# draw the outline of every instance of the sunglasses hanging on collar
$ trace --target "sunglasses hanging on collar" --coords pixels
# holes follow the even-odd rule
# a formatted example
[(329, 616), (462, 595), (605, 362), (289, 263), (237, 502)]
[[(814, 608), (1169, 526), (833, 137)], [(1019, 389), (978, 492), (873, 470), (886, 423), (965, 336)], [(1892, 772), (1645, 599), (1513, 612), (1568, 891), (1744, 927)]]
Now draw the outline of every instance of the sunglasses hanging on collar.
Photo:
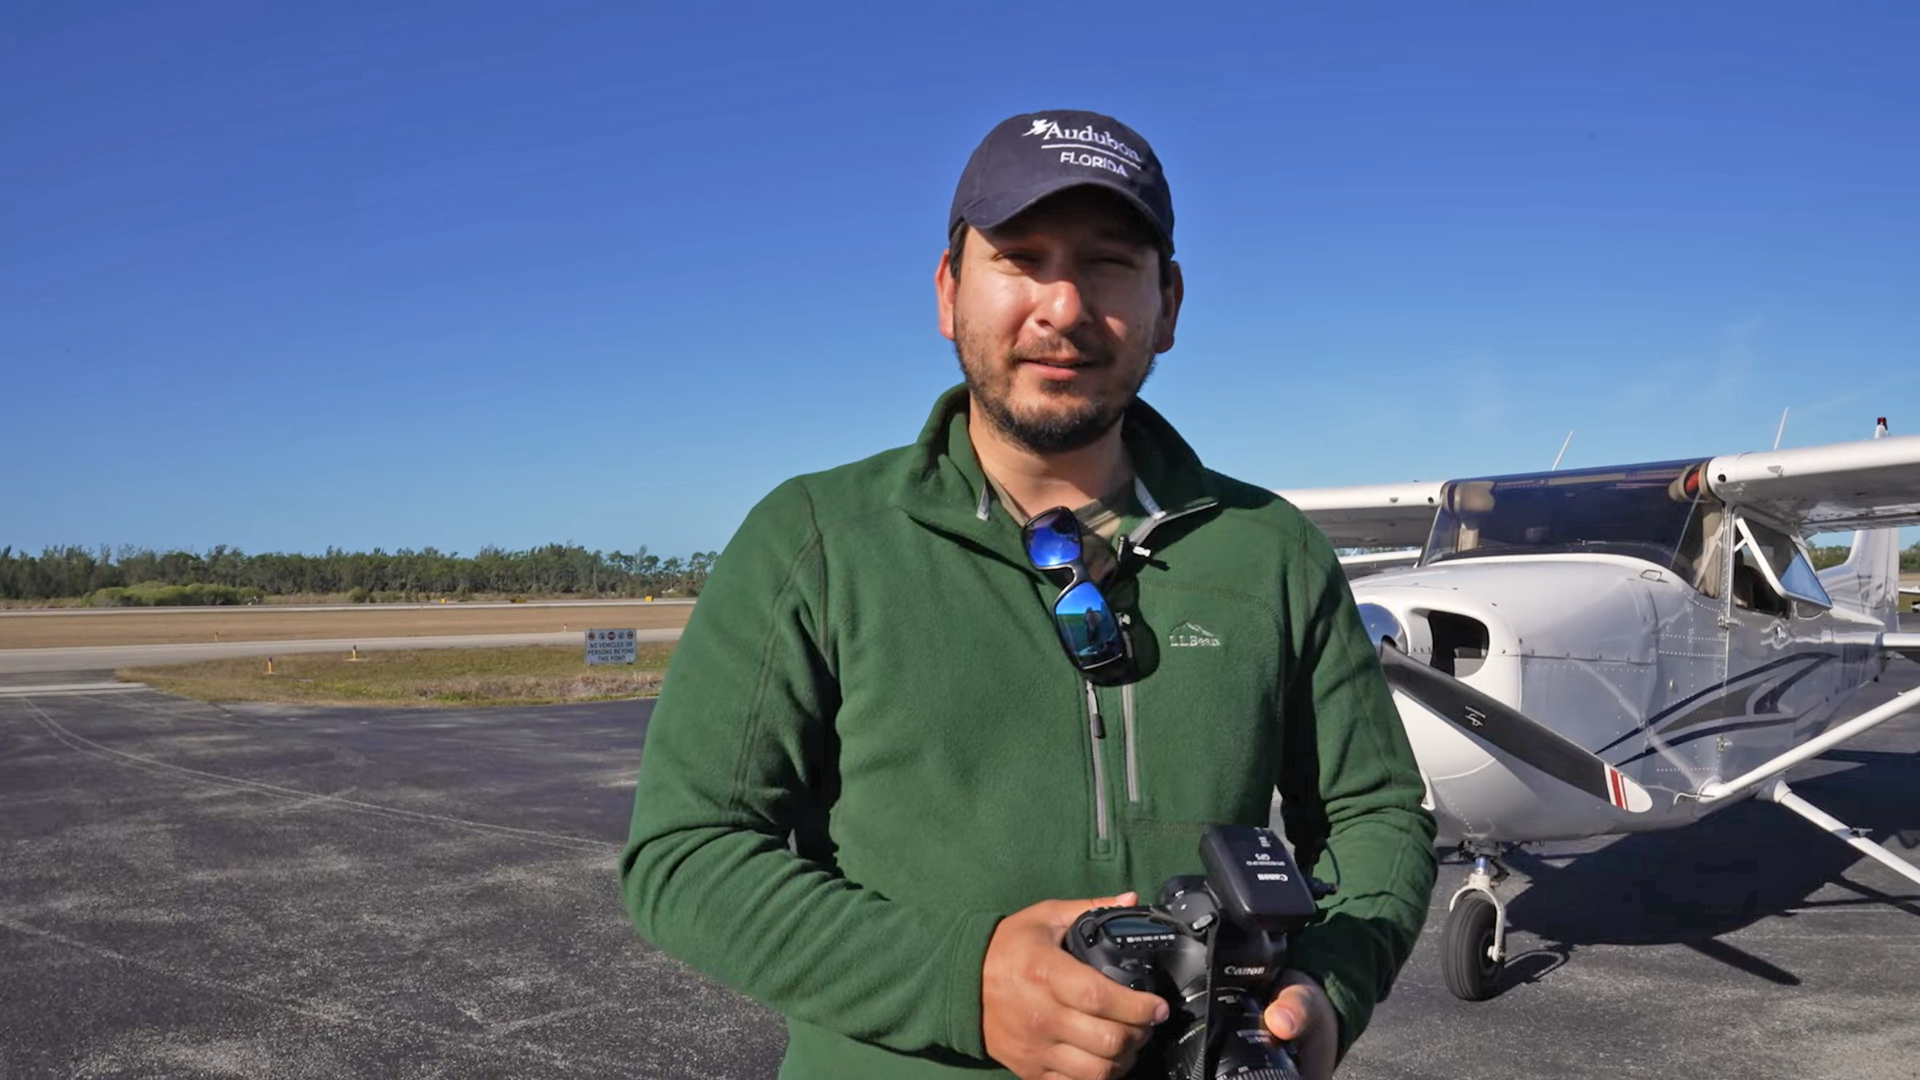
[(1023, 528), (1023, 543), (1032, 566), (1043, 571), (1070, 571), (1069, 582), (1052, 605), (1052, 615), (1060, 642), (1074, 666), (1085, 674), (1101, 673), (1125, 660), (1127, 653), (1121, 624), (1088, 567), (1088, 543), (1084, 527), (1069, 508), (1057, 507), (1035, 516)]

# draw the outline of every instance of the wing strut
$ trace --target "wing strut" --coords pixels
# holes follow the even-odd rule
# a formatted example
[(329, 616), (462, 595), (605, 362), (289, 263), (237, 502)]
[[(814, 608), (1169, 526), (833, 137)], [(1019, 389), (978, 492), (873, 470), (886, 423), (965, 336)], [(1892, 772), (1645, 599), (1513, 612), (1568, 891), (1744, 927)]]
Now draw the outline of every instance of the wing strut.
[(1897, 716), (1920, 707), (1920, 687), (1915, 687), (1792, 751), (1772, 759), (1732, 781), (1708, 783), (1696, 797), (1702, 802), (1713, 802), (1744, 793), (1756, 784), (1761, 785), (1754, 794), (1789, 810), (1920, 885), (1920, 868), (1866, 837), (1862, 832), (1846, 825), (1794, 793), (1781, 775), (1788, 769)]
[(1830, 834), (1885, 865), (1915, 883), (1920, 885), (1920, 869), (1864, 835), (1862, 830), (1855, 829), (1827, 814), (1792, 791), (1783, 779), (1776, 778), (1771, 784), (1757, 793), (1758, 797), (1774, 802), (1799, 815)]
[(1710, 803), (1743, 793), (1759, 784), (1850, 739), (1886, 721), (1920, 706), (1920, 687), (1915, 687), (1808, 742), (1770, 760), (1731, 781), (1709, 783), (1703, 787), (1696, 797), (1701, 802)]

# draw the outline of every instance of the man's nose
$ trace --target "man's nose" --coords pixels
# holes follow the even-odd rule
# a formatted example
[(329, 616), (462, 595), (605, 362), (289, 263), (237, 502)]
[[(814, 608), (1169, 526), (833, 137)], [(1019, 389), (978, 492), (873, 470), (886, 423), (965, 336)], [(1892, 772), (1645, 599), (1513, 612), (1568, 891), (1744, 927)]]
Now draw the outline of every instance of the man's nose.
[(1042, 284), (1042, 293), (1035, 315), (1036, 321), (1056, 332), (1064, 333), (1076, 327), (1087, 318), (1083, 294), (1073, 274), (1061, 274)]

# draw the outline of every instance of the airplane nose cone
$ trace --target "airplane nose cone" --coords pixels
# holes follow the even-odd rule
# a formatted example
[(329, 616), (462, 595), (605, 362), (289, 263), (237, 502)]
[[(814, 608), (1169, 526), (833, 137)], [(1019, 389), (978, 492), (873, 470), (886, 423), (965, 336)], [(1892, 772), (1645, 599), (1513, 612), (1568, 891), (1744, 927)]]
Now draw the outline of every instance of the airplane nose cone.
[(1384, 606), (1374, 603), (1360, 603), (1358, 610), (1369, 638), (1377, 649), (1385, 640), (1403, 651), (1407, 648), (1408, 640), (1404, 629), (1394, 615)]

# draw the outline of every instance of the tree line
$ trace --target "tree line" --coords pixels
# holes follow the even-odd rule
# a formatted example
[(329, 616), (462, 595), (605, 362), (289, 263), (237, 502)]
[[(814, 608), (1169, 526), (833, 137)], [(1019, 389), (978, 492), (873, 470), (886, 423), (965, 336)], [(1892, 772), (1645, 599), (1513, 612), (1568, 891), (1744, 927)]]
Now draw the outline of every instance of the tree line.
[[(1852, 551), (1849, 545), (1836, 545), (1832, 546), (1812, 546), (1809, 552), (1816, 569), (1824, 569), (1844, 562)], [(1900, 552), (1900, 568), (1903, 573), (1920, 572), (1920, 542)]]
[(242, 603), (273, 596), (344, 594), (355, 602), (477, 595), (697, 596), (719, 552), (696, 552), (686, 557), (653, 555), (643, 546), (633, 553), (592, 551), (575, 544), (551, 544), (521, 552), (487, 546), (471, 557), (434, 549), (354, 552), (330, 548), (323, 554), (273, 553), (251, 554), (219, 545), (205, 552), (68, 547), (46, 548), (37, 555), (0, 547), (0, 600), (88, 600), (105, 605)]
[[(352, 552), (331, 548), (321, 555), (270, 553), (252, 555), (221, 545), (204, 552), (68, 547), (46, 548), (37, 555), (0, 547), (0, 601), (85, 600), (104, 605), (198, 604), (243, 603), (271, 596), (344, 595), (355, 602), (483, 595), (567, 595), (621, 597), (698, 595), (718, 552), (660, 558), (642, 547), (632, 553), (591, 551), (574, 544), (552, 544), (519, 552), (488, 546), (469, 557), (434, 549)], [(1846, 547), (1814, 547), (1815, 565), (1824, 567), (1845, 560)], [(1901, 552), (1901, 570), (1920, 573), (1920, 542)]]

